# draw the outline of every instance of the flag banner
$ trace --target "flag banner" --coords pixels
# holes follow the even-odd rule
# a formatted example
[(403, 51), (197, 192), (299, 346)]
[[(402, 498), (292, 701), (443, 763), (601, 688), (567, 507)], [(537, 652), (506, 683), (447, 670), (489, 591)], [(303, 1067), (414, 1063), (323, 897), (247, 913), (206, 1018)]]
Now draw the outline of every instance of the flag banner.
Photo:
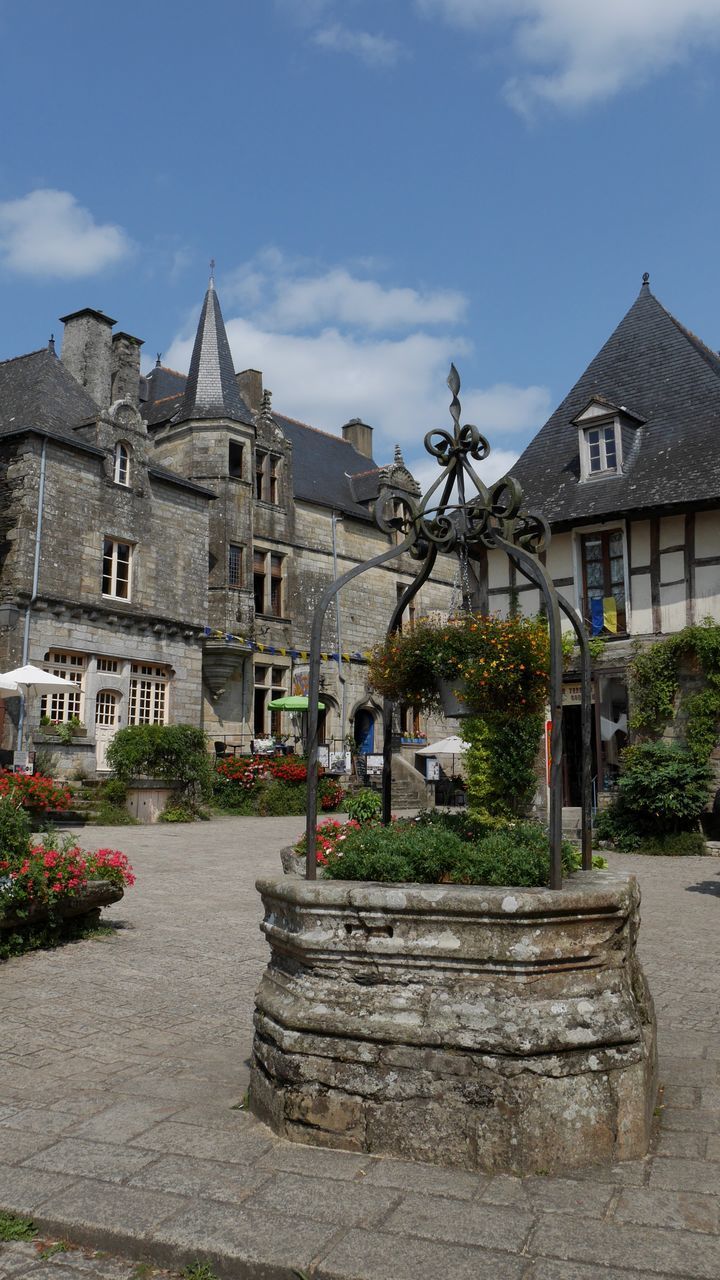
[(601, 634), (604, 626), (604, 601), (600, 598), (595, 598), (590, 600), (591, 620), (591, 634), (594, 636)]
[(616, 634), (618, 630), (617, 605), (616, 601), (614, 597), (603, 598), (603, 613), (604, 627), (611, 633)]

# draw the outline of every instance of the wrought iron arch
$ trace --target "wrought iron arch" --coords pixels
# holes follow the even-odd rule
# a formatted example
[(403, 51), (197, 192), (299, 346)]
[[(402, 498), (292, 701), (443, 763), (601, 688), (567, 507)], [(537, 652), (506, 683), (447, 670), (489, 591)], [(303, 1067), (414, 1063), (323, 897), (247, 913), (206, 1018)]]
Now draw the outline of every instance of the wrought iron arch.
[[(474, 425), (460, 423), (460, 378), (453, 364), (447, 381), (451, 392), (452, 431), (437, 429), (425, 434), (425, 449), (436, 458), (442, 472), (421, 499), (395, 489), (384, 490), (376, 502), (375, 517), (380, 530), (394, 537), (405, 534), (401, 540), (381, 554), (353, 568), (327, 586), (317, 604), (312, 623), (309, 682), (309, 745), (306, 878), (316, 879), (318, 715), (322, 626), (328, 607), (340, 590), (357, 576), (407, 554), (421, 563), (417, 574), (398, 599), (391, 613), (387, 635), (397, 630), (404, 611), (428, 579), (440, 554), (467, 555), (481, 548), (502, 550), (525, 578), (539, 588), (548, 620), (551, 661), (550, 679), (551, 755), (549, 832), (551, 857), (551, 888), (561, 888), (562, 796), (562, 674), (563, 662), (560, 612), (565, 613), (572, 623), (581, 652), (583, 771), (582, 837), (583, 869), (591, 868), (590, 739), (591, 730), (590, 659), (587, 637), (574, 610), (559, 596), (540, 555), (550, 542), (550, 529), (542, 514), (523, 507), (523, 491), (517, 479), (508, 475), (487, 487), (472, 464), (487, 458), (491, 446)], [(383, 700), (383, 822), (389, 822), (391, 810), (391, 755), (393, 702)], [(465, 486), (473, 486), (469, 497)]]

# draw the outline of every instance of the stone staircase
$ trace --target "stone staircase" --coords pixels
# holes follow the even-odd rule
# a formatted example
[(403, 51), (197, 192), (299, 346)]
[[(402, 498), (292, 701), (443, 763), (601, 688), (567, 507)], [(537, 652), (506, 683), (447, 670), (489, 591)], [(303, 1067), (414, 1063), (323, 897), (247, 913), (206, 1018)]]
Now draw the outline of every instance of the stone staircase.
[(51, 811), (46, 815), (46, 819), (55, 827), (70, 827), (83, 826), (92, 821), (99, 803), (99, 790), (102, 783), (96, 780), (83, 780), (82, 782), (74, 781), (69, 781), (65, 784), (72, 794), (70, 806), (67, 810)]

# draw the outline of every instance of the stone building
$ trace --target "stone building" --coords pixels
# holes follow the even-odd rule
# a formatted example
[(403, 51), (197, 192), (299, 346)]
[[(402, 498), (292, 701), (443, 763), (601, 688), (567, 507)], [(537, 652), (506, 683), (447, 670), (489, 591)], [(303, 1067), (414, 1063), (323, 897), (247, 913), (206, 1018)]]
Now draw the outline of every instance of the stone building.
[[(384, 487), (417, 492), (398, 449), (392, 464), (380, 467), (372, 458), (372, 428), (354, 418), (334, 436), (275, 412), (259, 371), (235, 372), (215, 286), (209, 282), (187, 377), (157, 364), (146, 378), (140, 372), (140, 339), (113, 329), (116, 321), (90, 308), (65, 316), (61, 358), (49, 347), (0, 363), (0, 600), (19, 606), (18, 626), (0, 629), (0, 670), (29, 661), (72, 679), (78, 690), (28, 707), (31, 738), (41, 743), (40, 716), (55, 721), (81, 720), (65, 765), (103, 771), (108, 742), (121, 724), (179, 721), (203, 726), (212, 740), (249, 747), (260, 738), (296, 736), (299, 724), (267, 704), (276, 696), (306, 690), (311, 617), (318, 595), (332, 578), (389, 546), (373, 520), (373, 503)], [(404, 559), (366, 574), (343, 590), (323, 634), (323, 737), (338, 746), (349, 733), (366, 753), (379, 746), (380, 704), (368, 693), (365, 653), (383, 633), (399, 592), (414, 574), (414, 563)], [(427, 583), (412, 610), (417, 614), (448, 606), (449, 583), (438, 577)], [(0, 742), (6, 759), (16, 740), (17, 702), (0, 702)], [(400, 714), (406, 739), (420, 738), (427, 724), (409, 707)]]
[[(595, 728), (593, 769), (598, 794), (615, 782), (619, 752), (627, 738), (629, 708), (627, 666), (636, 644), (646, 644), (709, 617), (720, 622), (720, 357), (671, 315), (652, 294), (646, 275), (637, 300), (513, 468), (531, 506), (545, 513), (553, 530), (547, 561), (556, 587), (583, 619), (589, 633), (607, 642), (596, 664), (594, 687)], [(505, 557), (491, 552), (486, 565), (485, 586), (490, 609), (507, 610), (513, 600), (529, 616), (539, 611), (539, 592), (513, 571)], [(563, 716), (566, 748), (565, 804), (580, 804), (581, 753), (578, 673), (566, 673)]]

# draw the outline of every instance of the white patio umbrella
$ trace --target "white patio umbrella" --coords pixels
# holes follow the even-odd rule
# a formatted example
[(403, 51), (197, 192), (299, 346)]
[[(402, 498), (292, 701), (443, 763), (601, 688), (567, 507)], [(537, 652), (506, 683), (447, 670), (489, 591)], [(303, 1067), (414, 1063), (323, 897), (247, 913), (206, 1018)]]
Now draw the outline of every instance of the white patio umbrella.
[(22, 750), (22, 738), (25, 715), (25, 703), (29, 693), (39, 694), (57, 692), (60, 688), (69, 689), (77, 688), (74, 682), (57, 676), (31, 664), (27, 664), (0, 674), (0, 686), (8, 691), (0, 693), (5, 698), (19, 695), (22, 699), (21, 710), (18, 727), (18, 750)]
[(448, 755), (452, 757), (451, 771), (454, 775), (455, 769), (455, 757), (467, 750), (469, 745), (457, 735), (451, 735), (419, 750), (417, 754), (427, 756)]

